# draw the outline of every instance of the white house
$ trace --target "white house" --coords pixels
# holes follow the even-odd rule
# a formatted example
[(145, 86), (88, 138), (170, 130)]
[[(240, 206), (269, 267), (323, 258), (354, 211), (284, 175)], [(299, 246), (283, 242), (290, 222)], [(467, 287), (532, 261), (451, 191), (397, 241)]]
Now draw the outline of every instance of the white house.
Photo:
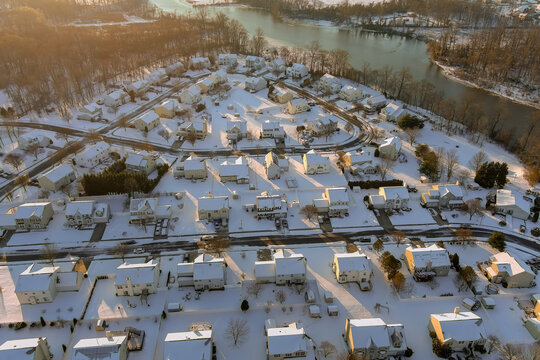
[(245, 157), (240, 156), (232, 162), (227, 160), (221, 163), (219, 169), (219, 174), (221, 182), (226, 182), (228, 181), (235, 182), (239, 184), (245, 184), (249, 183), (249, 166), (247, 161)]
[(300, 98), (298, 99), (294, 99), (290, 100), (287, 104), (287, 109), (288, 113), (292, 115), (311, 110), (310, 109), (310, 107), (306, 99)]
[(95, 200), (83, 200), (79, 201), (72, 201), (67, 204), (65, 210), (66, 224), (71, 227), (84, 226), (91, 226), (98, 223), (107, 223), (111, 216), (110, 211), (110, 206), (106, 203), (96, 203)]
[(352, 319), (346, 318), (344, 338), (349, 352), (372, 359), (388, 359), (389, 356), (400, 356), (404, 355), (407, 348), (405, 339), (404, 326), (401, 324), (386, 324), (382, 319), (378, 318)]
[(79, 110), (77, 117), (78, 120), (92, 121), (92, 122), (96, 121), (100, 121), (103, 114), (102, 113), (102, 107), (97, 104), (94, 102), (81, 107)]
[(273, 59), (270, 63), (270, 66), (272, 70), (272, 72), (279, 73), (281, 73), (285, 71), (286, 70), (286, 66), (285, 63), (282, 58), (275, 58), (277, 59)]
[(177, 277), (179, 286), (194, 286), (195, 290), (208, 290), (223, 289), (225, 285), (225, 260), (222, 258), (217, 258), (207, 254), (201, 254), (194, 259), (193, 263), (185, 262), (177, 264)]
[(360, 284), (369, 282), (373, 273), (370, 259), (364, 254), (357, 251), (352, 253), (344, 253), (334, 254), (334, 257), (332, 267), (334, 274), (335, 272), (337, 282), (340, 283), (355, 282)]
[(490, 257), (490, 265), (486, 270), (487, 279), (494, 283), (499, 283), (508, 288), (526, 288), (531, 287), (534, 282), (536, 276), (530, 266), (520, 259), (512, 256), (506, 252), (501, 252)]
[(385, 106), (386, 102), (386, 97), (381, 94), (379, 95), (372, 96), (366, 99), (362, 102), (368, 110), (375, 110)]
[(286, 70), (286, 74), (288, 77), (295, 78), (302, 78), (308, 75), (309, 73), (308, 69), (305, 65), (296, 63), (295, 62), (292, 66), (287, 68)]
[(395, 160), (397, 159), (400, 153), (402, 144), (401, 145), (401, 140), (397, 137), (392, 137), (384, 140), (379, 147), (379, 153), (381, 158), (387, 158)]
[(142, 173), (147, 175), (151, 173), (155, 170), (157, 165), (153, 155), (145, 151), (140, 152), (135, 154), (133, 153), (128, 154), (125, 161), (126, 169), (129, 172), (138, 173)]
[(130, 224), (136, 224), (140, 223), (144, 224), (149, 222), (153, 222), (160, 219), (170, 218), (172, 214), (172, 210), (171, 205), (159, 205), (159, 201), (158, 198), (132, 198), (130, 201)]
[(377, 168), (374, 162), (375, 162), (374, 154), (371, 150), (367, 149), (355, 153), (347, 152), (344, 157), (345, 167), (350, 169), (352, 174), (358, 174), (362, 173), (367, 174), (372, 174), (377, 172)]
[(47, 172), (41, 176), (38, 180), (38, 182), (41, 188), (51, 191), (58, 191), (64, 186), (69, 184), (75, 180), (76, 176), (72, 166), (67, 164), (63, 164), (58, 167), (52, 169)]
[(324, 116), (322, 117), (318, 117), (309, 121), (306, 126), (306, 129), (311, 132), (315, 136), (319, 136), (323, 134), (327, 134), (330, 132), (334, 132), (337, 128), (337, 122), (333, 120), (331, 116)]
[(125, 86), (125, 88), (128, 93), (132, 93), (137, 96), (141, 96), (145, 94), (150, 88), (150, 84), (147, 81), (143, 80), (139, 80)]
[(257, 213), (257, 219), (277, 219), (282, 218), (287, 216), (287, 201), (280, 195), (269, 195), (268, 193), (264, 193), (256, 197), (256, 201), (255, 205)]
[(197, 208), (198, 216), (198, 220), (206, 220), (210, 221), (227, 219), (228, 221), (230, 208), (229, 203), (229, 196), (211, 196), (209, 197), (202, 197), (198, 198)]
[(324, 157), (317, 152), (313, 149), (303, 155), (303, 162), (305, 175), (306, 174), (312, 175), (317, 174), (328, 174), (330, 171), (330, 162), (328, 157)]
[(160, 125), (160, 116), (156, 113), (152, 111), (148, 112), (142, 116), (138, 117), (134, 122), (135, 127), (139, 130), (142, 131), (146, 132), (150, 131)]
[(467, 349), (472, 349), (476, 346), (485, 346), (488, 336), (484, 327), (482, 318), (471, 312), (461, 312), (459, 306), (452, 313), (430, 314), (429, 331), (434, 332), (437, 338), (440, 342), (449, 346), (454, 351), (461, 351)]
[(394, 101), (391, 101), (387, 106), (382, 109), (379, 115), (381, 119), (381, 120), (386, 121), (393, 122), (397, 122), (407, 114), (407, 111), (403, 108), (402, 104), (398, 103)]
[(256, 92), (266, 88), (267, 84), (266, 80), (265, 80), (261, 77), (250, 77), (245, 80), (245, 90), (252, 92)]
[(228, 80), (227, 72), (224, 70), (219, 70), (214, 73), (213, 73), (212, 77), (214, 81), (215, 84), (222, 84), (227, 82)]
[(194, 155), (189, 157), (183, 162), (179, 162), (177, 166), (176, 165), (173, 171), (174, 178), (183, 177), (189, 179), (203, 179), (207, 177), (207, 168), (206, 161)]
[(242, 119), (229, 119), (227, 122), (226, 133), (227, 139), (235, 141), (239, 141), (247, 136), (247, 122)]
[(379, 195), (369, 195), (369, 203), (376, 209), (403, 209), (408, 208), (409, 194), (407, 188), (403, 186), (392, 186), (388, 187), (379, 187)]
[(41, 130), (34, 130), (27, 133), (23, 134), (18, 137), (18, 145), (19, 149), (24, 150), (28, 150), (34, 147), (46, 147), (52, 144), (54, 142), (50, 138), (42, 134)]
[(255, 56), (247, 56), (245, 60), (245, 66), (251, 69), (257, 70), (262, 68), (265, 66), (265, 62), (264, 58)]
[(127, 360), (128, 356), (128, 335), (114, 336), (108, 332), (105, 337), (80, 339), (73, 347), (72, 360), (94, 360), (98, 359), (117, 360)]
[(527, 220), (529, 216), (531, 205), (521, 196), (517, 195), (510, 190), (498, 189), (496, 193), (496, 197), (495, 210), (498, 213), (506, 214), (518, 219)]
[(164, 118), (172, 118), (175, 116), (178, 105), (177, 101), (172, 99), (170, 99), (154, 107), (154, 111), (159, 117)]
[(31, 264), (19, 275), (15, 289), (15, 293), (21, 305), (29, 304), (48, 303), (53, 302), (56, 296), (57, 292), (56, 286), (58, 275), (60, 271), (60, 267), (56, 266), (44, 266), (34, 270), (35, 264)]
[(102, 141), (87, 148), (81, 152), (76, 155), (74, 159), (76, 165), (87, 168), (92, 168), (99, 164), (103, 162), (109, 157), (110, 153), (110, 146), (106, 142)]
[(267, 120), (262, 123), (261, 128), (261, 137), (263, 138), (267, 138), (282, 139), (285, 137), (285, 133), (283, 128), (279, 122)]
[(115, 291), (117, 296), (137, 296), (143, 294), (155, 294), (157, 289), (159, 278), (159, 263), (153, 259), (145, 263), (123, 263), (116, 268)]
[(270, 99), (281, 104), (284, 104), (290, 101), (294, 98), (293, 94), (290, 91), (275, 87), (273, 91), (269, 96)]
[(161, 85), (168, 81), (169, 77), (165, 69), (158, 69), (147, 76), (151, 85)]
[(48, 341), (46, 337), (40, 337), (36, 338), (30, 338), (11, 340), (6, 341), (0, 345), (0, 360), (49, 360), (54, 356), (50, 353)]
[(333, 94), (337, 93), (341, 90), (342, 86), (340, 79), (339, 79), (334, 76), (330, 74), (325, 74), (320, 78), (319, 83), (319, 87), (320, 87), (322, 91)]
[(435, 244), (430, 246), (421, 248), (422, 247), (416, 248), (408, 247), (405, 251), (405, 259), (409, 270), (411, 274), (426, 273), (431, 273), (437, 276), (447, 276), (451, 265), (448, 252), (446, 249), (442, 248)]
[(463, 203), (464, 203), (463, 198), (464, 195), (461, 186), (454, 184), (448, 184), (446, 185), (433, 185), (432, 188), (427, 191), (421, 195), (421, 205), (426, 207), (447, 208), (460, 208)]
[(105, 106), (113, 108), (116, 108), (122, 105), (127, 103), (130, 99), (130, 96), (125, 91), (121, 90), (116, 90), (104, 96), (104, 102)]
[(42, 203), (26, 203), (18, 206), (14, 216), (16, 229), (26, 230), (45, 229), (52, 218), (54, 213), (51, 202), (44, 202)]
[(236, 66), (238, 63), (236, 54), (219, 54), (218, 57), (218, 63), (219, 65), (232, 66)]
[(178, 136), (186, 136), (189, 134), (195, 134), (196, 139), (200, 140), (205, 138), (208, 133), (208, 129), (206, 120), (195, 120), (191, 122), (187, 121), (179, 125), (176, 130)]
[(183, 63), (179, 61), (170, 65), (165, 68), (166, 74), (170, 77), (177, 76), (181, 75), (184, 71), (185, 68)]
[(210, 61), (207, 57), (195, 57), (190, 59), (190, 68), (197, 70), (200, 70), (208, 68), (211, 66)]
[(302, 358), (306, 358), (308, 353), (308, 341), (304, 329), (295, 322), (287, 327), (271, 327), (266, 329), (267, 341), (267, 353), (268, 359), (274, 360), (280, 360), (288, 358), (292, 358), (297, 359)]
[(195, 331), (168, 333), (164, 339), (163, 352), (163, 360), (193, 360), (206, 359), (211, 360), (214, 356), (214, 347), (212, 330), (199, 330)]
[(306, 258), (301, 254), (293, 254), (285, 253), (282, 249), (278, 249), (274, 254), (273, 258), (275, 263), (276, 283), (278, 285), (283, 285), (304, 283), (306, 279)]
[(335, 188), (326, 188), (323, 197), (328, 203), (328, 217), (340, 217), (349, 215), (349, 199), (346, 187), (337, 187)]
[(202, 100), (201, 99), (201, 90), (199, 86), (195, 85), (191, 85), (190, 87), (182, 91), (179, 95), (179, 99), (182, 103), (189, 104), (193, 104), (197, 103)]
[(363, 92), (359, 89), (356, 87), (349, 85), (342, 87), (339, 93), (339, 97), (344, 100), (350, 102), (355, 102), (363, 98)]
[(289, 162), (287, 159), (283, 159), (273, 152), (270, 152), (265, 155), (265, 163), (264, 161), (265, 171), (268, 179), (273, 179), (280, 178), (281, 174), (289, 170)]

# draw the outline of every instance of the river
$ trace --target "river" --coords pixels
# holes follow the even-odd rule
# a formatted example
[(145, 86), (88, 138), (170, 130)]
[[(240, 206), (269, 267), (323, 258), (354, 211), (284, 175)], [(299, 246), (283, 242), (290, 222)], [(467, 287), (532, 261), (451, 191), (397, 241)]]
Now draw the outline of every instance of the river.
[[(314, 40), (318, 40), (323, 48), (327, 50), (338, 48), (349, 51), (351, 65), (359, 69), (366, 62), (374, 68), (380, 69), (387, 64), (397, 70), (405, 66), (409, 68), (415, 80), (426, 80), (433, 84), (437, 89), (443, 93), (445, 98), (453, 97), (458, 100), (470, 92), (475, 98), (476, 102), (482, 104), (487, 113), (498, 103), (502, 104), (512, 116), (512, 120), (505, 124), (508, 128), (516, 127), (523, 128), (532, 116), (534, 108), (514, 102), (481, 89), (467, 86), (461, 83), (450, 79), (443, 75), (438, 66), (432, 63), (429, 58), (426, 44), (422, 41), (406, 38), (401, 36), (370, 33), (352, 29), (341, 29), (331, 26), (318, 26), (300, 22), (283, 21), (275, 19), (268, 13), (261, 10), (237, 6), (210, 7), (214, 11), (221, 11), (231, 18), (239, 20), (251, 35), (259, 26), (264, 31), (265, 35), (270, 41), (285, 45), (304, 48)], [(192, 11), (192, 7), (181, 0), (150, 0), (165, 11), (175, 12), (179, 14)]]

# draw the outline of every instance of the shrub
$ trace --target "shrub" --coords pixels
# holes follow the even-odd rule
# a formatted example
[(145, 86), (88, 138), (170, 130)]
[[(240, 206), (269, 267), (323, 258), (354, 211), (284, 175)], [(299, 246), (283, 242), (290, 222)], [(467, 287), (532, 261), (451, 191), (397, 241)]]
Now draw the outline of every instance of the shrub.
[(196, 112), (200, 112), (206, 109), (206, 108), (205, 104), (199, 103), (196, 108)]
[(349, 181), (348, 184), (349, 188), (352, 190), (354, 186), (358, 186), (362, 189), (373, 189), (381, 187), (392, 186), (403, 186), (403, 180), (394, 179), (392, 180), (378, 180), (356, 181)]
[(500, 251), (504, 251), (505, 247), (505, 237), (503, 233), (499, 232), (493, 232), (493, 233), (488, 240), (489, 245), (496, 249)]
[(241, 304), (241, 310), (245, 312), (246, 311), (249, 309), (249, 305), (248, 301), (244, 299)]
[(433, 352), (436, 356), (447, 359), (452, 355), (452, 351), (450, 347), (446, 344), (442, 344), (437, 338), (433, 338), (432, 343)]
[(423, 121), (417, 117), (409, 114), (406, 114), (404, 117), (397, 121), (398, 126), (402, 129), (407, 129), (418, 128), (420, 129), (424, 127)]

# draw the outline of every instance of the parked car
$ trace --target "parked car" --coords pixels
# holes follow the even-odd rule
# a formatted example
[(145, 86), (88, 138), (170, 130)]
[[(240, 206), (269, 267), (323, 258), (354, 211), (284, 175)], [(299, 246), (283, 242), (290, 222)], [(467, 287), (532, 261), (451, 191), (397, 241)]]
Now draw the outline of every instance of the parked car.
[(526, 231), (526, 226), (522, 224), (521, 226), (520, 224), (520, 231), (521, 233), (525, 233)]
[(532, 229), (531, 230), (531, 234), (536, 237), (539, 237), (540, 235), (540, 228), (536, 227)]
[(142, 248), (137, 248), (134, 250), (134, 254), (140, 254), (144, 253), (144, 249)]
[(500, 220), (498, 224), (501, 226), (506, 226), (507, 224), (508, 223), (504, 220)]
[(437, 212), (432, 208), (429, 208), (428, 210), (432, 216), (437, 216)]
[(439, 214), (440, 218), (444, 221), (448, 221), (447, 220), (446, 216), (442, 213)]

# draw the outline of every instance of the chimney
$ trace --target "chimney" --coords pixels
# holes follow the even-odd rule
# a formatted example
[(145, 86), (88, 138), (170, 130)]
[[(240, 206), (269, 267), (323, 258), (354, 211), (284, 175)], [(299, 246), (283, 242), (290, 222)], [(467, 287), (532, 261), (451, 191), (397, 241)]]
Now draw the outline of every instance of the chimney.
[(113, 337), (112, 333), (110, 331), (106, 331), (105, 335), (108, 340), (111, 341), (112, 341)]
[(460, 313), (460, 307), (458, 306), (454, 308), (454, 314), (456, 314), (456, 315)]

